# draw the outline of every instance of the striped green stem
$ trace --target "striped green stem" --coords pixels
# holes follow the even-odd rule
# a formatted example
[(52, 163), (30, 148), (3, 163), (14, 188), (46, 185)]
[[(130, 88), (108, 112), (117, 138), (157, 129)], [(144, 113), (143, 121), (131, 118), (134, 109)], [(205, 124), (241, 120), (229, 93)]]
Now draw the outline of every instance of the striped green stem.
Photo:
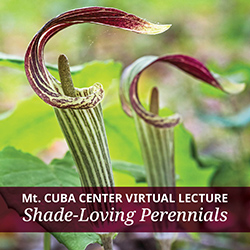
[(111, 163), (110, 159), (102, 114), (102, 109), (99, 103), (98, 106), (89, 110), (55, 109), (56, 115), (65, 137), (80, 174), (81, 182), (83, 186), (94, 187), (108, 187), (114, 185), (113, 177), (111, 169)]
[[(146, 171), (147, 184), (151, 187), (175, 187), (175, 176), (174, 153), (174, 127), (166, 127), (160, 128), (148, 123), (134, 112), (133, 112), (137, 133), (140, 144), (141, 151)], [(159, 244), (161, 250), (170, 250), (173, 242), (175, 238), (175, 234), (169, 233), (154, 233), (155, 238)], [(159, 94), (157, 88), (153, 88), (151, 93), (150, 104), (150, 112), (153, 114), (158, 115), (159, 111)]]
[[(55, 113), (77, 167), (79, 174), (82, 186), (89, 187), (110, 187), (114, 186), (111, 161), (108, 146), (105, 128), (104, 124), (101, 104), (100, 103), (93, 108), (89, 109), (64, 109), (54, 108)], [(78, 96), (84, 97), (93, 94), (93, 88), (88, 88), (84, 89), (80, 92), (76, 92), (71, 77), (69, 64), (66, 56), (60, 55), (58, 60), (59, 72), (62, 88), (65, 95), (73, 97)], [(115, 233), (105, 233), (103, 234), (99, 234), (105, 250), (112, 250), (112, 239)]]
[[(56, 108), (54, 109), (58, 120), (79, 172), (82, 185), (89, 187), (108, 187), (114, 185), (110, 156), (107, 141), (101, 105), (100, 102), (96, 107), (89, 109), (60, 109)], [(65, 57), (60, 56), (59, 59), (59, 69), (63, 91), (67, 94), (71, 93), (72, 96), (74, 89), (69, 70), (69, 65)], [(90, 96), (93, 92), (93, 88), (87, 88), (82, 91), (77, 93), (78, 96)], [(60, 60), (60, 59), (64, 58), (64, 60)]]
[[(110, 156), (107, 141), (103, 118), (101, 104), (99, 103), (96, 107), (89, 109), (64, 109), (54, 108), (58, 120), (70, 150), (77, 166), (82, 185), (90, 187), (108, 187), (114, 185)], [(84, 89), (80, 92), (75, 92), (70, 73), (69, 64), (66, 56), (62, 55), (58, 59), (59, 67), (59, 72), (63, 90), (65, 95), (74, 97), (75, 96), (80, 96), (84, 97), (93, 94), (93, 88), (88, 88)]]
[[(166, 128), (158, 128), (153, 125), (146, 122), (134, 112), (133, 116), (135, 121), (137, 133), (140, 144), (142, 156), (144, 161), (144, 165), (146, 169), (146, 176), (148, 185), (154, 187), (168, 187), (175, 186), (175, 178), (174, 155), (174, 127)], [(152, 92), (150, 104), (150, 112), (158, 115), (158, 91), (155, 87)]]

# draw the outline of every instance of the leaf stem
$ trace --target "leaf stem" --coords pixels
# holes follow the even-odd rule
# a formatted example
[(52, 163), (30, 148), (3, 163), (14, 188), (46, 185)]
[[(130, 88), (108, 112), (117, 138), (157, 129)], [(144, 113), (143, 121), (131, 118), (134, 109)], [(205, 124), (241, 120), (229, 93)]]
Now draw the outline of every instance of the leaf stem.
[(45, 232), (44, 235), (44, 250), (50, 250), (51, 249), (50, 244), (51, 246), (51, 234), (47, 232)]

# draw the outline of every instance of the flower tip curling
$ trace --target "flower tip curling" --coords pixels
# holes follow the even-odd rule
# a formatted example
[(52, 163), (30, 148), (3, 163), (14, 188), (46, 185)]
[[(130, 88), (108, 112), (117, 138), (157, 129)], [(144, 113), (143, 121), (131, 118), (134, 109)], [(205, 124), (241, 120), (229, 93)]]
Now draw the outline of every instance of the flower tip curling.
[(142, 34), (154, 35), (162, 33), (168, 30), (172, 25), (173, 24), (165, 24), (167, 25), (159, 24), (155, 24), (149, 23), (149, 25), (148, 26), (144, 26), (141, 31)]
[(220, 83), (221, 89), (225, 92), (229, 94), (238, 94), (245, 90), (246, 84), (244, 83), (238, 83), (234, 82), (229, 79), (225, 77), (222, 77), (216, 74), (213, 74), (213, 75), (218, 82)]

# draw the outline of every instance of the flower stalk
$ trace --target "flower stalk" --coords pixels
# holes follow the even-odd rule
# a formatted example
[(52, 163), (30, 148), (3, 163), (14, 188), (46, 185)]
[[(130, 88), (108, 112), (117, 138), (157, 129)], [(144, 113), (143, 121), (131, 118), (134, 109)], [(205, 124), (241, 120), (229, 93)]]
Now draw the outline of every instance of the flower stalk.
[[(114, 186), (114, 182), (111, 162), (106, 135), (103, 118), (101, 105), (100, 103), (95, 107), (87, 110), (81, 109), (62, 109), (54, 108), (56, 116), (60, 125), (78, 170), (82, 186), (87, 187), (110, 187)], [(74, 97), (81, 96), (87, 96), (92, 94), (91, 88), (78, 92), (74, 87), (70, 71), (69, 61), (65, 55), (60, 55), (58, 59), (58, 69), (63, 91), (66, 96)], [(99, 233), (104, 249), (105, 250), (113, 250), (113, 239), (114, 233)]]
[(51, 247), (51, 237), (50, 233), (46, 232), (44, 234), (44, 240), (43, 238), (44, 244), (44, 250), (50, 250), (51, 249), (50, 245)]
[(103, 246), (104, 250), (112, 250), (113, 248), (113, 240), (114, 234), (112, 233), (108, 233), (110, 234), (101, 234), (99, 235), (101, 239)]
[[(147, 183), (149, 187), (175, 187), (175, 176), (174, 153), (174, 127), (170, 127), (158, 128), (153, 125), (146, 122), (133, 111), (133, 116), (140, 145), (143, 160), (146, 171), (146, 175)], [(155, 233), (154, 236), (159, 245), (161, 250), (170, 250), (173, 242), (176, 238), (176, 234), (166, 233)], [(158, 88), (154, 87), (151, 92), (149, 107), (150, 112), (155, 115), (159, 115), (159, 93)]]

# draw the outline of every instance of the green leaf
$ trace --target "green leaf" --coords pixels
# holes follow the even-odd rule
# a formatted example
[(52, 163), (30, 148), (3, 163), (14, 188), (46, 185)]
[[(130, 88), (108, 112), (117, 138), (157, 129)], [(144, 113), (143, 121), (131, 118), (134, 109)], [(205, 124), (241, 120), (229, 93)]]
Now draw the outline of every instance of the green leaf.
[(93, 233), (52, 233), (53, 236), (61, 243), (66, 246), (68, 250), (72, 250), (83, 249), (83, 250), (90, 244), (97, 243), (101, 244), (101, 242), (100, 238), (97, 234)]
[(222, 186), (227, 187), (225, 186), (234, 187), (244, 187), (249, 186), (250, 180), (250, 170), (249, 159), (248, 159), (244, 162), (229, 162), (228, 160), (224, 159), (218, 167), (213, 176), (212, 175), (211, 184), (213, 186)]
[(117, 84), (118, 83), (120, 76), (122, 65), (121, 63), (115, 62), (112, 60), (108, 60), (106, 61), (95, 61), (89, 62), (79, 66), (71, 67), (71, 71), (73, 80), (77, 87), (84, 87), (91, 86), (96, 82), (100, 82), (103, 86), (105, 90), (105, 92), (109, 89), (112, 82), (117, 81)]
[(104, 121), (107, 134), (108, 142), (109, 147), (112, 161), (113, 160), (126, 161), (141, 165), (142, 164), (142, 160), (140, 152), (139, 144), (137, 138), (137, 136), (133, 120), (126, 116), (123, 111), (120, 105), (113, 105), (108, 107), (104, 111)]
[(176, 173), (179, 177), (177, 180), (177, 186), (208, 186), (211, 178), (215, 170), (211, 167), (205, 167), (201, 168), (197, 159), (192, 156), (192, 150), (193, 138), (191, 134), (185, 129), (183, 125), (178, 125), (175, 129), (175, 161)]
[(114, 182), (116, 187), (133, 187), (137, 186), (136, 180), (135, 179), (131, 173), (125, 173), (120, 171), (114, 170), (116, 171), (113, 171)]
[(13, 146), (26, 152), (35, 153), (51, 144), (55, 139), (59, 138), (63, 138), (60, 128), (55, 117), (54, 111), (50, 106), (46, 104), (36, 96), (32, 96), (32, 97), (26, 100), (20, 102), (15, 109), (5, 114), (1, 114), (0, 119), (0, 131), (2, 131), (0, 135), (0, 149), (1, 149), (7, 146)]
[(192, 233), (187, 234), (195, 241), (200, 241), (201, 240), (201, 236), (200, 233), (196, 232), (198, 233), (194, 232)]
[[(112, 161), (112, 167), (116, 186), (135, 186), (136, 182), (145, 182), (145, 172), (143, 167), (141, 166), (126, 162), (116, 161)], [(54, 159), (50, 164), (52, 167), (55, 174), (59, 180), (63, 183), (67, 183), (68, 186), (80, 186), (81, 184), (78, 175), (75, 170), (75, 164), (72, 157), (71, 153), (68, 151), (62, 159)]]
[[(95, 61), (80, 66), (72, 67), (72, 75), (74, 83), (80, 87), (85, 87), (97, 82), (102, 83), (105, 89), (104, 110), (104, 117), (112, 159), (131, 161), (140, 164), (141, 160), (139, 146), (135, 139), (137, 137), (133, 123), (123, 112), (120, 106), (117, 104), (113, 107), (114, 103), (119, 103), (118, 94), (118, 81), (121, 69), (121, 64), (110, 61), (101, 62)], [(41, 149), (46, 147), (57, 138), (63, 138), (62, 134), (55, 118), (54, 113), (52, 108), (45, 104), (36, 97), (32, 97), (31, 99), (20, 102), (18, 106), (14, 111), (4, 114), (0, 122), (0, 129), (7, 132), (0, 134), (0, 148), (10, 145), (27, 152), (36, 153)], [(59, 79), (57, 72), (53, 70), (53, 75)], [(12, 65), (17, 62), (11, 61)]]
[[(41, 187), (62, 186), (68, 187), (71, 186), (80, 186), (80, 182), (77, 171), (73, 168), (74, 164), (70, 153), (68, 152), (63, 159), (55, 159), (48, 165), (43, 162), (38, 158), (27, 153), (24, 153), (12, 147), (8, 147), (0, 152), (0, 186), (34, 187), (43, 186)], [(100, 243), (100, 239), (98, 235), (94, 233), (52, 233), (56, 239), (70, 250), (83, 249), (92, 243)]]
[(3, 186), (22, 186), (27, 187), (48, 186), (63, 186), (67, 187), (72, 186), (80, 186), (78, 174), (73, 166), (72, 157), (67, 153), (63, 159), (58, 159), (54, 160), (48, 165), (46, 164), (38, 158), (28, 153), (23, 153), (23, 152), (12, 147), (7, 147), (0, 152), (0, 181)]
[[(3, 53), (0, 52), (0, 66), (3, 66), (18, 69), (24, 71), (24, 59), (23, 57), (19, 57), (14, 55), (11, 55)], [(46, 67), (51, 70), (56, 71), (57, 71), (57, 67), (51, 64), (46, 64)]]
[(31, 186), (29, 187), (38, 186), (61, 186), (61, 184), (57, 178), (46, 164), (38, 158), (31, 155), (27, 153), (24, 153), (12, 147), (8, 147), (0, 152), (0, 181), (3, 186)]
[(115, 171), (128, 174), (133, 176), (138, 184), (138, 182), (146, 182), (146, 175), (145, 170), (142, 166), (134, 164), (127, 162), (117, 161), (113, 161), (112, 163), (112, 167)]
[(76, 169), (75, 164), (72, 157), (70, 152), (68, 151), (62, 159), (53, 159), (49, 165), (54, 174), (58, 179), (63, 186), (81, 186), (79, 176)]
[(21, 57), (19, 57), (15, 56), (2, 53), (0, 53), (0, 66), (4, 66), (17, 69), (22, 70), (24, 70), (24, 59)]

